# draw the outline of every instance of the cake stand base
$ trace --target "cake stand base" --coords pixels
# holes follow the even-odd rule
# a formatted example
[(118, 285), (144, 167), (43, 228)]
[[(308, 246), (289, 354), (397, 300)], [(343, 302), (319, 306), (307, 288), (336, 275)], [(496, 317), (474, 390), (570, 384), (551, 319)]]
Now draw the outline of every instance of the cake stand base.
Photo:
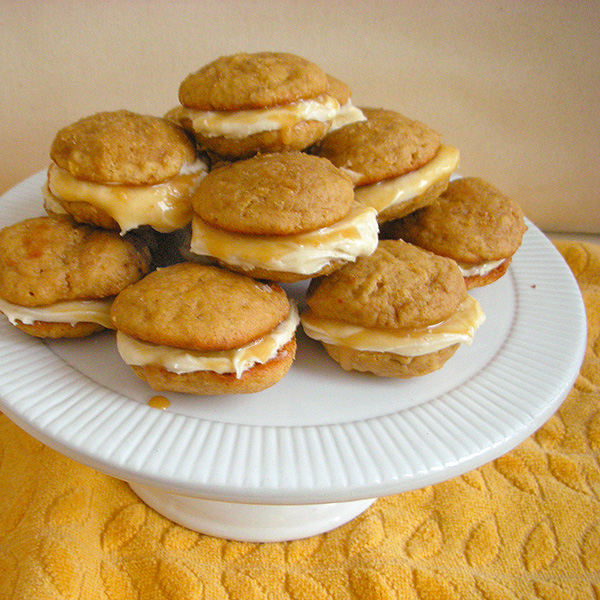
[(147, 504), (159, 513), (177, 523), (198, 532), (231, 540), (251, 542), (276, 542), (305, 538), (332, 530), (348, 522), (366, 510), (376, 500), (372, 498), (352, 501), (321, 504), (281, 505), (249, 504), (201, 499), (171, 493), (150, 486), (129, 482), (131, 489)]

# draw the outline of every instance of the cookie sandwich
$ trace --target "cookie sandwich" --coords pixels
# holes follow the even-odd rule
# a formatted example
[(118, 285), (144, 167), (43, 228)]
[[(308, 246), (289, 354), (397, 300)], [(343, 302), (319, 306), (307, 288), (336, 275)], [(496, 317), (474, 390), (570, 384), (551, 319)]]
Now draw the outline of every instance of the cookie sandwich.
[(469, 289), (489, 284), (499, 279), (507, 270), (514, 254), (520, 246), (526, 227), (522, 210), (518, 204), (485, 180), (475, 177), (467, 177), (453, 180), (436, 202), (399, 220), (385, 223), (381, 236), (394, 239), (399, 238), (442, 256), (450, 258), (456, 261)]
[(259, 152), (270, 152), (288, 149), (303, 150), (321, 139), (329, 130), (333, 121), (340, 115), (346, 121), (363, 118), (362, 113), (349, 103), (340, 109), (340, 103), (329, 91), (330, 80), (318, 65), (294, 54), (277, 52), (241, 53), (220, 57), (187, 76), (181, 83), (179, 89), (179, 105), (167, 113), (166, 117), (175, 121), (192, 133), (201, 147), (228, 159), (247, 158)]
[(383, 240), (373, 254), (343, 267), (331, 275), (315, 279), (310, 283), (306, 298), (307, 308), (301, 316), (302, 327), (308, 336), (321, 342), (327, 352), (343, 369), (370, 373), (378, 376), (404, 378), (424, 375), (441, 368), (456, 351), (461, 343), (470, 344), (475, 331), (485, 318), (478, 302), (468, 295), (463, 278), (454, 261), (438, 256), (399, 240)]
[(378, 242), (378, 228), (375, 209), (355, 203), (352, 183), (349, 177), (325, 159), (300, 152), (289, 152), (260, 155), (232, 163), (211, 171), (199, 186), (193, 197), (194, 212), (190, 250), (195, 256), (208, 257), (229, 268), (259, 278), (282, 282), (293, 282), (331, 272), (346, 263), (373, 252)]
[(112, 327), (109, 314), (112, 301), (117, 294), (143, 277), (149, 270), (150, 254), (146, 248), (116, 233), (76, 223), (66, 217), (50, 217), (46, 216), (18, 222), (0, 231), (0, 310), (13, 325), (31, 335), (43, 338), (71, 338), (82, 337), (103, 329)]
[(122, 359), (155, 390), (166, 390), (201, 395), (215, 395), (257, 392), (274, 384), (286, 374), (293, 361), (296, 347), (295, 332), (298, 322), (297, 310), (280, 286), (256, 281), (246, 276), (213, 266), (193, 263), (182, 263), (157, 270), (121, 293), (112, 305), (111, 318), (117, 333), (117, 346)]
[(366, 120), (349, 124), (328, 134), (315, 148), (315, 153), (330, 160), (334, 165), (348, 173), (356, 187), (355, 194), (358, 202), (376, 209), (380, 223), (401, 217), (434, 201), (446, 187), (450, 176), (458, 164), (459, 152), (455, 147), (441, 143), (441, 135), (423, 123), (408, 118), (395, 111), (375, 108), (362, 108)]
[(207, 172), (207, 165), (196, 153), (195, 145), (181, 128), (164, 119), (123, 110), (102, 112), (81, 119), (60, 130), (55, 137), (50, 150), (51, 161), (44, 193), (46, 211), (51, 214), (68, 214), (78, 221), (125, 233), (141, 226), (148, 226), (162, 233), (172, 232), (190, 223), (192, 210), (189, 198)]

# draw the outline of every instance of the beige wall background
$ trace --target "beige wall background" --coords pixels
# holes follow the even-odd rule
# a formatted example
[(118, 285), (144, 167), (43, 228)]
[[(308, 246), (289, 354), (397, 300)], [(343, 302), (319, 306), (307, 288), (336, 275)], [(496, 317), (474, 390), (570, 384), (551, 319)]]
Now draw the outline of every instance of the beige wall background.
[(3, 47), (0, 62), (0, 193), (48, 165), (48, 150), (58, 128), (100, 110), (126, 109), (160, 115), (177, 103), (178, 84), (187, 74), (220, 55), (242, 51), (281, 50), (303, 55), (352, 86), (356, 105), (388, 107), (428, 123), (442, 133), (444, 141), (461, 148), (461, 173), (482, 176), (515, 198), (538, 226), (550, 231), (600, 232), (600, 1), (476, 1), (438, 2), (287, 0), (235, 1), (231, 0), (75, 1), (0, 0), (0, 29)]

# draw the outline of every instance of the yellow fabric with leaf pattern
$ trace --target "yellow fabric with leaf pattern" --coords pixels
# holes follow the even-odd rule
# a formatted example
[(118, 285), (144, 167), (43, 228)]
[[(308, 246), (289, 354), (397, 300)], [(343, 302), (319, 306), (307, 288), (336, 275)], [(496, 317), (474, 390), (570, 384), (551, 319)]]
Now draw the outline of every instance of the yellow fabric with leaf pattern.
[(560, 409), (541, 429), (508, 454), (476, 470), (434, 486), (381, 499), (355, 520), (327, 534), (293, 542), (258, 544), (226, 541), (192, 532), (167, 520), (146, 506), (122, 482), (76, 463), (37, 442), (0, 414), (0, 598), (4, 600), (384, 600), (392, 599), (413, 600), (600, 600), (600, 246), (563, 241), (557, 244), (579, 281), (588, 313), (589, 339), (584, 363), (573, 390)]

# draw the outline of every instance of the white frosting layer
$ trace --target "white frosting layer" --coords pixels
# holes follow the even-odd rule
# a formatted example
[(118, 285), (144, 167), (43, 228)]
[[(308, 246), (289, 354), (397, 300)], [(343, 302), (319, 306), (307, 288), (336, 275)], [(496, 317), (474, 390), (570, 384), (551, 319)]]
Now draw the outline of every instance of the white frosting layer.
[(502, 259), (500, 260), (492, 261), (488, 261), (476, 264), (475, 265), (466, 263), (457, 262), (459, 268), (463, 276), (463, 277), (478, 276), (482, 276), (487, 274), (495, 269), (501, 265), (506, 259)]
[(384, 180), (382, 182), (355, 187), (355, 197), (358, 202), (376, 209), (379, 213), (392, 206), (408, 202), (421, 194), (438, 181), (448, 176), (456, 169), (459, 159), (459, 150), (449, 145), (441, 145), (433, 159), (418, 169), (398, 177)]
[(199, 159), (192, 163), (184, 164), (178, 175), (161, 183), (147, 186), (139, 185), (104, 184), (79, 180), (54, 163), (49, 166), (47, 188), (44, 193), (47, 210), (60, 214), (66, 212), (60, 202), (85, 202), (102, 210), (117, 222), (123, 233), (143, 225), (149, 225), (158, 231), (165, 233), (174, 231), (190, 223), (192, 212), (190, 197), (206, 174), (208, 169), (204, 161)]
[(72, 325), (83, 322), (96, 323), (106, 328), (112, 328), (110, 317), (110, 309), (113, 299), (99, 300), (67, 301), (40, 307), (27, 307), (10, 303), (0, 298), (0, 310), (9, 320), (13, 325), (18, 321), (29, 326), (35, 322), (68, 323)]
[(329, 132), (339, 129), (344, 126), (356, 122), (365, 121), (366, 117), (358, 107), (354, 106), (350, 99), (345, 104), (341, 105), (337, 114), (333, 119), (330, 127)]
[(191, 252), (197, 255), (215, 257), (228, 264), (235, 265), (247, 270), (258, 268), (309, 275), (317, 272), (334, 260), (354, 261), (358, 256), (369, 255), (375, 250), (378, 242), (378, 228), (375, 210), (355, 203), (346, 217), (338, 223), (313, 231), (296, 235), (274, 236), (247, 235), (230, 232), (209, 225), (197, 216), (193, 217), (192, 226)]
[(44, 202), (44, 207), (48, 214), (53, 215), (66, 215), (68, 214), (62, 205), (57, 197), (53, 195), (49, 188), (47, 181), (42, 188), (42, 195)]
[(206, 137), (223, 137), (229, 139), (241, 139), (251, 135), (267, 131), (276, 131), (286, 128), (291, 128), (297, 123), (303, 121), (317, 121), (325, 123), (331, 122), (337, 128), (352, 122), (365, 119), (362, 111), (348, 103), (342, 107), (336, 99), (328, 95), (324, 95), (319, 97), (285, 105), (259, 109), (253, 109), (238, 111), (202, 111), (182, 106), (171, 109), (168, 117), (180, 122), (184, 119), (191, 121), (193, 130)]
[(349, 324), (342, 321), (319, 318), (308, 309), (301, 317), (303, 329), (308, 336), (322, 342), (363, 351), (384, 352), (407, 356), (416, 356), (435, 352), (458, 343), (471, 344), (475, 330), (483, 323), (485, 317), (480, 305), (474, 298), (468, 295), (453, 315), (445, 321), (433, 326), (414, 331), (374, 329)]
[(117, 348), (124, 362), (133, 366), (142, 366), (149, 365), (160, 366), (171, 372), (179, 374), (201, 371), (212, 371), (218, 373), (236, 373), (237, 378), (241, 377), (242, 373), (256, 364), (263, 364), (275, 357), (280, 349), (292, 339), (299, 321), (298, 311), (295, 305), (291, 304), (289, 316), (274, 329), (263, 337), (243, 347), (230, 350), (206, 352), (187, 350), (153, 344), (129, 336), (117, 331)]

